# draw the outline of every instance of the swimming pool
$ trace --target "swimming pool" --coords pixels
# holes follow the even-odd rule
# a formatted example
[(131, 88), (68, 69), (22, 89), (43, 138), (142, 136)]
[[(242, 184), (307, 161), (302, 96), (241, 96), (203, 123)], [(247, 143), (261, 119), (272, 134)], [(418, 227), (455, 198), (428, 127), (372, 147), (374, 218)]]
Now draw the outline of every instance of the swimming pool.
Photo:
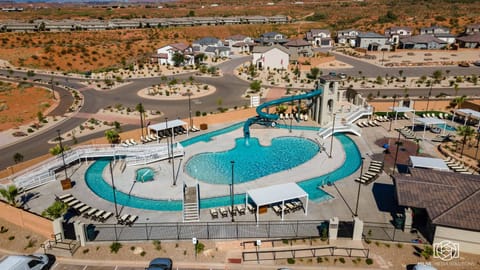
[(257, 179), (267, 175), (293, 168), (306, 162), (318, 153), (319, 149), (318, 144), (308, 139), (297, 137), (278, 137), (272, 139), (270, 146), (261, 146), (257, 138), (250, 138), (247, 145), (244, 138), (239, 138), (235, 139), (235, 147), (225, 152), (214, 152), (202, 153), (195, 155), (187, 162), (185, 167), (187, 174), (194, 178), (207, 183), (216, 184), (229, 184), (231, 181), (231, 161), (235, 161), (235, 183), (242, 183)]
[(433, 125), (439, 128), (444, 129), (444, 127), (446, 131), (456, 131), (456, 128), (454, 126), (448, 125), (438, 124)]
[[(327, 184), (328, 182), (332, 183), (348, 176), (355, 172), (360, 167), (361, 161), (360, 153), (354, 142), (348, 136), (341, 134), (335, 134), (335, 138), (339, 140), (346, 154), (344, 162), (338, 169), (330, 173), (316, 177), (299, 181), (297, 184), (305, 190), (309, 195), (309, 200), (319, 202), (328, 199), (329, 195), (317, 187)], [(156, 200), (133, 196), (127, 194), (117, 190), (115, 192), (118, 204), (130, 207), (150, 210), (167, 211), (182, 211), (182, 200)], [(88, 168), (85, 174), (85, 180), (88, 186), (97, 196), (113, 203), (113, 193), (111, 185), (106, 182), (102, 176), (103, 171), (109, 163), (109, 159), (99, 159)], [(212, 137), (227, 133), (239, 128), (243, 127), (243, 123), (238, 123), (224, 129), (205, 134), (182, 141), (182, 145), (191, 145), (197, 142), (204, 141), (210, 141)], [(222, 197), (202, 198), (200, 205), (202, 209), (230, 205), (230, 196), (220, 196)], [(234, 204), (245, 203), (245, 194), (236, 194), (234, 197)], [(306, 130), (311, 130), (312, 127), (306, 127)]]
[(141, 168), (137, 170), (136, 171), (136, 180), (137, 182), (141, 182), (152, 181), (154, 178), (154, 171), (152, 168), (144, 167), (146, 168)]

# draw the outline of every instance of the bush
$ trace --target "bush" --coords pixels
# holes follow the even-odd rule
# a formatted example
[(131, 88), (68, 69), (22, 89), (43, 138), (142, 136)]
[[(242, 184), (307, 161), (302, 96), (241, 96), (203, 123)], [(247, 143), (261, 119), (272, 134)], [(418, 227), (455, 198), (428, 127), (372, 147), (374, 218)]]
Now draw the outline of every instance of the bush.
[(53, 219), (54, 219), (58, 218), (62, 216), (66, 213), (68, 209), (68, 205), (60, 201), (55, 201), (55, 202), (41, 213), (43, 217), (44, 216)]
[(288, 258), (287, 261), (288, 264), (295, 264), (295, 259), (291, 258)]
[(32, 133), (35, 131), (31, 128), (28, 128), (27, 131), (28, 133)]
[(372, 265), (373, 264), (373, 260), (371, 258), (367, 258), (365, 261), (367, 265)]
[(118, 242), (113, 242), (110, 246), (110, 252), (113, 253), (118, 253), (118, 251), (122, 248), (122, 244)]
[(342, 257), (338, 259), (340, 260), (339, 261), (343, 264), (345, 263), (345, 259)]
[(153, 240), (152, 244), (153, 244), (156, 250), (160, 250), (162, 249), (161, 245), (161, 241), (157, 240)]

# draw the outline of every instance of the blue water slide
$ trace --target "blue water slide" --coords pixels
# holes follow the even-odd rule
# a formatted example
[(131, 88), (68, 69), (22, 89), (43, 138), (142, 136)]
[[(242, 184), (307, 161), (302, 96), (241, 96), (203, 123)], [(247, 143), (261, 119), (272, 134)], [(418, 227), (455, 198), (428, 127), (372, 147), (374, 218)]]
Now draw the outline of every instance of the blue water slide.
[(273, 106), (288, 102), (306, 99), (310, 99), (320, 95), (323, 93), (323, 89), (317, 89), (304, 94), (285, 97), (278, 99), (266, 102), (262, 104), (256, 108), (257, 116), (249, 118), (245, 123), (243, 128), (244, 134), (244, 138), (250, 138), (250, 133), (249, 128), (251, 125), (256, 123), (264, 125), (268, 125), (274, 123), (280, 117), (276, 114), (272, 114), (268, 113), (263, 109)]

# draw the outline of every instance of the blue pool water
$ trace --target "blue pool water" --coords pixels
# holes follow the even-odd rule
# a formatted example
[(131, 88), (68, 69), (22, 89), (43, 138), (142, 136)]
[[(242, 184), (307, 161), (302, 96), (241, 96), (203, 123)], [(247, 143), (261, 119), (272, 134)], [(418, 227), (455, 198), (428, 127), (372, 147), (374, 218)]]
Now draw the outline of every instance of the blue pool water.
[(235, 139), (235, 148), (224, 152), (211, 152), (198, 154), (189, 159), (186, 165), (186, 172), (192, 177), (201, 181), (213, 184), (229, 184), (231, 181), (231, 161), (235, 161), (234, 168), (234, 177), (235, 183), (242, 183), (257, 179), (261, 177), (285, 170), (290, 169), (306, 162), (318, 153), (320, 147), (316, 143), (308, 139), (297, 137), (280, 137), (272, 139), (270, 146), (261, 146), (257, 138), (250, 138), (247, 145), (244, 138), (239, 138)]
[(154, 173), (153, 169), (146, 167), (148, 168), (141, 168), (136, 171), (136, 180), (137, 182), (141, 182), (152, 181), (154, 178)]
[(445, 125), (441, 124), (436, 124), (435, 126), (439, 128), (444, 129), (445, 126), (445, 131), (446, 130), (447, 131), (456, 131), (456, 128), (453, 126), (447, 125), (443, 126)]
[[(342, 134), (336, 134), (335, 136), (341, 143), (346, 154), (344, 162), (338, 169), (330, 173), (309, 179), (307, 179), (297, 182), (309, 195), (309, 199), (313, 201), (318, 202), (328, 199), (329, 195), (318, 188), (318, 186), (324, 185), (329, 182), (333, 183), (350, 175), (358, 169), (361, 163), (360, 153), (354, 142), (348, 137)], [(117, 190), (115, 192), (118, 204), (131, 207), (143, 209), (165, 211), (182, 211), (182, 200), (155, 200), (133, 196), (127, 194)], [(113, 203), (113, 193), (111, 185), (103, 179), (102, 173), (109, 163), (109, 159), (99, 159), (89, 167), (85, 174), (85, 180), (89, 188), (98, 196)], [(226, 128), (198, 136), (181, 142), (184, 147), (201, 141), (210, 141), (212, 137), (227, 133), (244, 126), (242, 122)], [(202, 209), (207, 208), (223, 206), (230, 204), (230, 196), (221, 196), (223, 197), (202, 198), (200, 205)], [(234, 200), (236, 204), (244, 203), (245, 198), (245, 194), (236, 194)], [(305, 127), (309, 130), (313, 127)]]

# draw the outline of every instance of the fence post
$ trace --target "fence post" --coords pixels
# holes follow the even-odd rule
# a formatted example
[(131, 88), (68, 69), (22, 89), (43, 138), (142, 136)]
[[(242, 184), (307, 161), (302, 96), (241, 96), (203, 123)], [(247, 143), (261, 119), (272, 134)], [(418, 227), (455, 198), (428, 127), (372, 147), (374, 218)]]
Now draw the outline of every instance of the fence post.
[(118, 224), (113, 224), (114, 226), (115, 240), (116, 241), (118, 241), (117, 231), (117, 227), (115, 226)]
[(297, 219), (296, 224), (295, 236), (298, 237), (299, 236), (298, 231), (298, 226), (299, 222)]
[(210, 239), (209, 230), (209, 226), (210, 228), (209, 224), (211, 223), (207, 222), (207, 239)]
[(364, 225), (363, 221), (358, 218), (359, 217), (354, 217), (354, 222), (353, 235), (352, 240), (362, 240), (363, 229)]
[(178, 222), (176, 223), (177, 229), (177, 240), (181, 239), (180, 238), (179, 222), (178, 224)]
[(334, 217), (330, 219), (329, 224), (329, 240), (335, 240), (337, 239), (338, 231), (339, 221), (338, 217)]
[(145, 223), (145, 227), (146, 239), (149, 240), (148, 229), (148, 225), (149, 224)]

